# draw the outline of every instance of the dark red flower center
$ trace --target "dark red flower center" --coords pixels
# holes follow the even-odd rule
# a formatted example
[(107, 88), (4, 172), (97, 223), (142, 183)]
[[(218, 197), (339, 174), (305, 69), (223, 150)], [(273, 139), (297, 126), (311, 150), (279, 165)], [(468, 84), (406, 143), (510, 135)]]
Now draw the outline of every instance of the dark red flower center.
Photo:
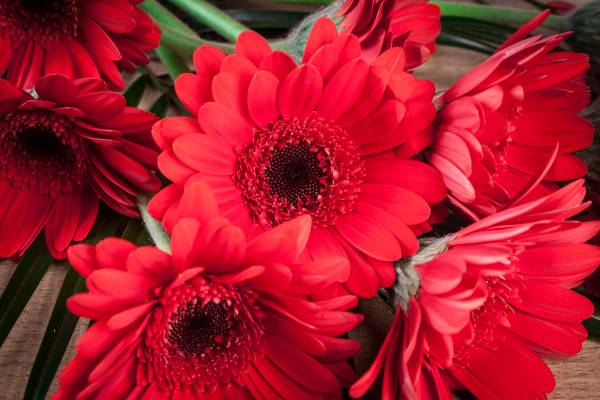
[[(0, 31), (4, 37), (8, 37), (17, 43), (24, 41), (35, 41), (44, 46), (56, 41), (64, 42), (77, 35), (79, 4), (79, 0), (0, 0)], [(6, 20), (2, 21), (3, 16)]]
[(303, 214), (312, 214), (314, 223), (318, 226), (328, 226), (334, 223), (337, 216), (351, 211), (365, 176), (365, 169), (357, 148), (352, 142), (345, 131), (333, 122), (313, 115), (304, 119), (294, 118), (284, 118), (271, 123), (267, 128), (255, 131), (252, 143), (245, 148), (240, 154), (234, 181), (241, 191), (255, 223), (267, 227), (272, 227)]
[(46, 111), (25, 111), (8, 114), (0, 120), (0, 178), (6, 180), (13, 186), (17, 188), (25, 188), (43, 194), (57, 195), (59, 193), (68, 193), (79, 189), (83, 185), (86, 169), (87, 147), (80, 137), (74, 133), (72, 124), (68, 118)]
[(515, 312), (511, 303), (521, 303), (519, 290), (524, 288), (524, 284), (517, 275), (509, 274), (502, 277), (494, 277), (486, 278), (487, 287), (489, 291), (488, 298), (482, 306), (471, 312), (472, 336), (467, 338), (466, 344), (455, 347), (455, 352), (454, 361), (460, 364), (466, 365), (468, 364), (470, 352), (474, 346), (488, 347), (493, 346), (495, 341), (503, 339), (497, 328), (500, 326), (510, 326), (509, 316)]
[(161, 298), (160, 305), (152, 315), (145, 339), (143, 350), (139, 355), (141, 362), (146, 365), (145, 383), (152, 383), (165, 393), (174, 390), (190, 390), (199, 394), (213, 391), (222, 386), (226, 387), (233, 383), (241, 384), (241, 378), (249, 363), (260, 350), (260, 343), (263, 333), (260, 310), (255, 304), (255, 294), (247, 290), (236, 289), (226, 285), (214, 283), (202, 278), (197, 278), (188, 284), (172, 289), (167, 289)]

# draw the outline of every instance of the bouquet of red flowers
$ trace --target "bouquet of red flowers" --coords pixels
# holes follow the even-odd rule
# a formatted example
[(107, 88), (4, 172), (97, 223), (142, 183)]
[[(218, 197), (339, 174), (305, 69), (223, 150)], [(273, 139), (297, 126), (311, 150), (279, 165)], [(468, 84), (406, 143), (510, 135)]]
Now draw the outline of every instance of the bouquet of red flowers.
[[(554, 391), (555, 379), (544, 358), (575, 356), (588, 336), (598, 337), (600, 323), (593, 316), (600, 260), (598, 204), (598, 164), (593, 145), (598, 112), (592, 102), (597, 57), (600, 10), (598, 1), (578, 8), (564, 2), (550, 2), (544, 11), (427, 0), (280, 0), (257, 8), (232, 1), (217, 5), (203, 0), (0, 0), (0, 257), (16, 267), (0, 298), (0, 345), (4, 342), (48, 268), (65, 263), (68, 269), (24, 391), (26, 398), (45, 398), (57, 374), (53, 399), (334, 399), (381, 395), (381, 399), (451, 399), (454, 391), (484, 399), (540, 399)], [(422, 74), (441, 43), (487, 54), (485, 59), (446, 88)], [(390, 317), (388, 332), (366, 371), (352, 361), (362, 352), (358, 335), (367, 301), (380, 303)], [(91, 321), (76, 342), (76, 355), (56, 374), (79, 319)]]

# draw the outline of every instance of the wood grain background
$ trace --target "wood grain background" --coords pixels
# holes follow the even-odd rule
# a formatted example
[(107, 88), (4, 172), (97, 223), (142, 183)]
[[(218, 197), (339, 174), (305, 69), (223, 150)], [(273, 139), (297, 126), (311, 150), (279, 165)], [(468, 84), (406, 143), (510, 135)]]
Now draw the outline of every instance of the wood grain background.
[[(0, 400), (12, 400), (21, 399), (28, 376), (43, 335), (67, 268), (63, 266), (53, 266), (47, 273), (6, 341), (0, 350)], [(556, 375), (557, 385), (551, 399), (577, 400), (600, 399), (600, 343), (588, 341), (578, 356), (564, 360), (548, 360), (549, 365)], [(480, 54), (454, 48), (441, 47), (433, 59), (418, 71), (420, 77), (432, 79), (440, 90), (446, 88), (460, 76), (486, 58)], [(365, 323), (353, 332), (352, 336), (363, 345), (363, 353), (355, 359), (358, 370), (363, 371), (369, 364), (373, 358), (390, 322), (390, 317), (386, 310), (372, 300), (361, 303), (361, 311), (366, 314)], [(75, 344), (77, 339), (84, 331), (87, 321), (80, 321), (60, 369), (74, 356)], [(5, 263), (0, 265), (0, 291), (3, 290), (14, 269), (14, 265)], [(517, 0), (487, 1), (486, 3), (501, 5), (514, 5), (525, 8), (531, 7), (525, 2)], [(242, 2), (250, 4), (261, 3), (256, 0), (228, 0), (227, 3)], [(56, 380), (50, 392), (51, 394), (56, 390)], [(584, 0), (571, 1), (582, 4)]]

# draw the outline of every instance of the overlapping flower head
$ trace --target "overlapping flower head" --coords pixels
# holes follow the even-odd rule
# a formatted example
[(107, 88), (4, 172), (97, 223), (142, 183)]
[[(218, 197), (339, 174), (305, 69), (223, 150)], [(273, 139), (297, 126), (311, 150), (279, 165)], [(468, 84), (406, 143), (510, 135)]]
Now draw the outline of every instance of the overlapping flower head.
[(367, 391), (383, 369), (383, 392), (389, 398), (431, 398), (450, 399), (449, 390), (456, 381), (480, 399), (511, 398), (540, 398), (554, 389), (554, 376), (539, 356), (562, 357), (578, 353), (587, 334), (580, 322), (593, 314), (593, 303), (569, 289), (579, 284), (600, 265), (600, 247), (584, 243), (600, 231), (600, 221), (581, 222), (568, 219), (583, 211), (590, 204), (582, 202), (586, 193), (582, 181), (577, 181), (549, 195), (484, 218), (449, 237), (439, 239), (413, 260), (398, 265), (399, 274), (396, 318), (381, 350), (370, 370), (352, 387), (351, 394), (357, 398)]
[(148, 15), (139, 9), (140, 0), (0, 0), (0, 76), (5, 73), (4, 77), (19, 87), (29, 89), (33, 87), (38, 79), (44, 75), (58, 73), (74, 78), (102, 78), (114, 89), (123, 89), (123, 80), (119, 70), (135, 71), (137, 65), (146, 64), (149, 60), (145, 52), (155, 48), (159, 45), (160, 31)]
[(271, 49), (263, 38), (252, 32), (241, 33), (234, 54), (227, 56), (218, 49), (205, 46), (198, 49), (193, 60), (198, 73), (180, 75), (175, 84), (178, 97), (194, 116), (169, 118), (159, 122), (154, 129), (155, 140), (163, 151), (158, 160), (159, 168), (174, 184), (161, 191), (149, 205), (149, 210), (171, 232), (179, 198), (185, 185), (197, 180), (206, 181), (215, 192), (221, 212), (252, 237), (300, 215), (312, 215), (313, 228), (304, 257), (315, 260), (327, 256), (349, 257), (352, 272), (345, 286), (357, 295), (373, 296), (379, 286), (389, 286), (395, 277), (390, 262), (414, 253), (418, 246), (415, 234), (427, 228), (430, 206), (444, 199), (445, 190), (439, 174), (430, 166), (408, 159), (427, 144), (427, 129), (434, 115), (432, 82), (419, 80), (405, 71), (405, 54), (401, 48), (393, 48), (380, 55), (371, 65), (362, 59), (359, 40), (354, 35), (338, 34), (332, 20), (322, 19), (316, 23), (307, 43), (302, 64), (298, 65), (288, 54)]
[(160, 182), (152, 171), (155, 167), (157, 154), (149, 132), (157, 118), (150, 113), (127, 106), (122, 95), (109, 91), (104, 81), (96, 79), (71, 80), (62, 75), (49, 75), (40, 79), (34, 87), (35, 97), (6, 81), (0, 79), (0, 231), (4, 232), (0, 240), (0, 257), (9, 257), (22, 254), (44, 227), (48, 247), (54, 257), (61, 258), (70, 243), (86, 237), (95, 221), (100, 200), (118, 212), (128, 216), (137, 216), (136, 196), (141, 192), (152, 192), (160, 189)]
[(287, 399), (333, 399), (341, 397), (341, 387), (353, 381), (353, 371), (345, 361), (358, 351), (358, 345), (350, 340), (335, 337), (347, 332), (362, 320), (361, 316), (344, 311), (357, 305), (357, 297), (347, 295), (323, 301), (311, 301), (308, 296), (328, 285), (346, 279), (349, 272), (347, 260), (342, 258), (323, 258), (318, 261), (303, 261), (299, 258), (310, 236), (311, 216), (301, 216), (253, 238), (247, 237), (243, 231), (218, 213), (217, 201), (205, 183), (197, 182), (188, 185), (176, 212), (178, 221), (173, 229), (169, 254), (154, 247), (139, 247), (120, 239), (107, 239), (96, 246), (78, 245), (69, 249), (69, 261), (86, 279), (88, 291), (74, 296), (68, 302), (69, 309), (76, 314), (96, 321), (80, 340), (77, 355), (63, 372), (55, 399), (92, 398), (122, 399), (126, 398)]
[(438, 6), (428, 3), (428, 0), (346, 0), (338, 10), (338, 14), (342, 19), (340, 23), (343, 32), (352, 33), (359, 38), (366, 58), (374, 58), (384, 51), (393, 46), (403, 47), (406, 55), (405, 69), (413, 69), (425, 63), (431, 56), (435, 50), (435, 41), (441, 30), (440, 13)]
[[(474, 219), (495, 213), (527, 194), (529, 199), (542, 196), (557, 188), (555, 183), (573, 180), (585, 175), (587, 168), (584, 162), (571, 153), (584, 149), (592, 143), (593, 127), (586, 119), (578, 115), (589, 102), (589, 90), (585, 83), (585, 73), (588, 68), (588, 55), (555, 50), (569, 34), (561, 34), (542, 39), (539, 35), (523, 39), (548, 16), (547, 11), (523, 27), (489, 59), (464, 76), (439, 98), (439, 104), (442, 108), (435, 122), (435, 137), (429, 160), (442, 174), (448, 189), (450, 202)], [(533, 182), (543, 175), (543, 184), (528, 194), (528, 188), (534, 187)], [(559, 145), (555, 161), (554, 152)]]

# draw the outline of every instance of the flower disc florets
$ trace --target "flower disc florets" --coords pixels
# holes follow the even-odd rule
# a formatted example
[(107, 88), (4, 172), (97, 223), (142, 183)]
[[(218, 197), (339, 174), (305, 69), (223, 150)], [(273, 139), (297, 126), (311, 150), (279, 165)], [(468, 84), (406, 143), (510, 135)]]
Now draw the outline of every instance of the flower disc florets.
[(5, 16), (5, 20), (0, 19), (0, 29), (5, 37), (9, 37), (16, 43), (32, 40), (38, 42), (43, 46), (56, 41), (65, 42), (69, 39), (76, 37), (78, 32), (79, 2), (75, 0), (0, 0), (0, 16)]
[(151, 318), (144, 344), (139, 353), (140, 361), (146, 365), (148, 382), (168, 390), (192, 390), (197, 393), (213, 392), (222, 385), (223, 390), (234, 382), (241, 384), (241, 375), (260, 348), (260, 341), (263, 334), (260, 309), (254, 305), (256, 295), (252, 292), (218, 283), (199, 277), (180, 287), (166, 289), (160, 299), (161, 307), (156, 308)]
[(240, 153), (237, 172), (234, 177), (236, 184), (241, 191), (255, 221), (262, 226), (272, 227), (305, 213), (310, 213), (316, 226), (329, 226), (333, 224), (337, 216), (352, 210), (359, 188), (365, 177), (364, 163), (360, 158), (357, 148), (348, 137), (346, 131), (339, 127), (335, 123), (311, 114), (305, 119), (285, 117), (270, 124), (267, 128), (255, 131), (253, 141)]
[(87, 151), (86, 145), (78, 135), (73, 132), (73, 126), (67, 117), (43, 110), (10, 113), (0, 120), (0, 178), (7, 180), (13, 187), (21, 189), (28, 189), (41, 194), (48, 194), (55, 196), (59, 193), (69, 193), (81, 188), (85, 180)]

